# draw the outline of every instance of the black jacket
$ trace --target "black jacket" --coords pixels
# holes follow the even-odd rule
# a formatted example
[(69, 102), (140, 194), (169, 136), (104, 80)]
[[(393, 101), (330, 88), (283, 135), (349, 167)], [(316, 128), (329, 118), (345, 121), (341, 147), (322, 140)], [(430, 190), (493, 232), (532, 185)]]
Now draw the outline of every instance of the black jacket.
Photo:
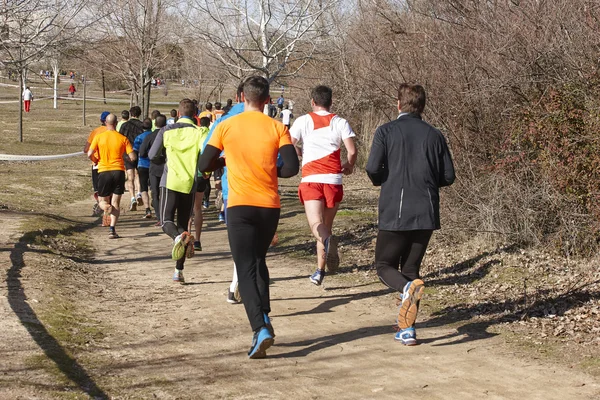
[(445, 139), (441, 132), (422, 120), (417, 114), (403, 114), (398, 119), (381, 126), (376, 130), (366, 170), (369, 177), (375, 186), (382, 186), (379, 201), (379, 229), (392, 231), (431, 230), (440, 229), (439, 202), (439, 188), (454, 183), (455, 175), (452, 159)]
[[(156, 176), (161, 177), (163, 173), (166, 159), (163, 148), (163, 154), (155, 159), (152, 159), (150, 165), (149, 172), (152, 176)], [(145, 137), (140, 147), (139, 152), (139, 157), (149, 157), (149, 151), (153, 144), (160, 129), (155, 129), (153, 132)]]

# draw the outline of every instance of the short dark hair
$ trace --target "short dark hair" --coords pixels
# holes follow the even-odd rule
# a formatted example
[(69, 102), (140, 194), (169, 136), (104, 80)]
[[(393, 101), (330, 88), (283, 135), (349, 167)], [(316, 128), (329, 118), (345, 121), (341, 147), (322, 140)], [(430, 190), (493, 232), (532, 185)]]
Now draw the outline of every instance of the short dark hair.
[(170, 112), (170, 116), (174, 118), (177, 116), (177, 111), (176, 109), (172, 109)]
[(221, 103), (219, 102), (215, 102), (214, 106), (216, 110), (220, 110), (221, 108)]
[(127, 110), (123, 110), (121, 113), (121, 115), (122, 119), (127, 120), (129, 119), (130, 115), (129, 111)]
[(199, 121), (200, 126), (207, 127), (211, 126), (210, 125), (211, 119), (208, 117), (201, 117)]
[(155, 127), (157, 128), (161, 128), (165, 126), (166, 126), (166, 121), (167, 119), (165, 115), (161, 114), (160, 114), (156, 117), (155, 122)]
[(135, 118), (139, 118), (141, 114), (141, 108), (138, 106), (132, 106), (129, 111), (131, 116), (131, 117)]
[(253, 76), (244, 81), (243, 91), (246, 101), (254, 105), (258, 105), (265, 102), (269, 99), (269, 94), (270, 86), (268, 81), (264, 77), (258, 76)]
[(205, 106), (206, 110), (211, 111), (213, 106), (211, 102), (207, 102), (206, 104), (205, 102)]
[(332, 104), (332, 89), (328, 87), (323, 85), (319, 85), (314, 88), (311, 93), (311, 97), (315, 104), (316, 105), (321, 107), (330, 108)]
[(156, 110), (153, 110), (151, 114), (151, 118), (154, 119), (159, 115), (160, 115), (160, 111)]
[[(227, 99), (227, 105), (230, 106), (232, 105), (232, 99)], [(242, 90), (237, 94), (241, 94), (241, 91), (243, 91), (243, 87), (242, 85)]]
[(152, 120), (149, 118), (145, 118), (142, 122), (142, 127), (144, 130), (145, 131), (150, 130), (152, 127)]
[(401, 112), (412, 113), (420, 115), (423, 113), (426, 103), (426, 94), (424, 89), (421, 85), (404, 83), (399, 86), (398, 93), (398, 99)]
[(187, 117), (191, 118), (195, 117), (197, 108), (195, 104), (189, 99), (184, 99), (180, 101), (179, 106), (179, 114), (183, 117)]

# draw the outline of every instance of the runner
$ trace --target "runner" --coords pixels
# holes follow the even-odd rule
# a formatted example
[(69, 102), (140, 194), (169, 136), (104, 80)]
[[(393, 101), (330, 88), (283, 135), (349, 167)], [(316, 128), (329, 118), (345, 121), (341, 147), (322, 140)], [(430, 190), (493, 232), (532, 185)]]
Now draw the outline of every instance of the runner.
[(227, 99), (226, 105), (223, 109), (223, 110), (225, 114), (229, 113), (233, 106), (232, 101), (232, 99)]
[[(173, 276), (173, 280), (182, 284), (185, 282), (183, 274), (185, 258), (194, 256), (193, 237), (187, 230), (190, 217), (194, 203), (194, 197), (196, 189), (197, 166), (199, 157), (205, 137), (199, 127), (195, 126), (193, 119), (196, 114), (196, 107), (190, 99), (185, 99), (180, 102), (179, 109), (180, 119), (173, 125), (164, 128), (159, 131), (149, 153), (149, 159), (162, 158), (164, 148), (166, 152), (166, 165), (160, 184), (161, 190), (160, 201), (162, 224), (163, 231), (171, 237), (174, 241), (172, 252), (172, 257), (176, 262), (176, 268)], [(177, 213), (177, 222), (175, 222), (175, 213)]]
[(280, 112), (281, 116), (282, 122), (286, 127), (290, 128), (291, 123), (291, 119), (294, 118), (292, 112), (289, 110), (288, 105), (285, 105), (285, 108)]
[(75, 98), (74, 97), (76, 90), (76, 89), (73, 83), (71, 83), (68, 89), (68, 91), (70, 94), (71, 98)]
[[(145, 138), (152, 133), (153, 120), (147, 118), (142, 121), (142, 127), (144, 130), (141, 134), (137, 136), (132, 147), (138, 156), (138, 164), (137, 168), (140, 184), (140, 189), (143, 201), (146, 207), (144, 218), (148, 219), (152, 218), (152, 215), (148, 193), (150, 160), (147, 156), (147, 153), (144, 157), (139, 154), (141, 146)], [(159, 113), (155, 118), (159, 115)]]
[[(93, 140), (96, 135), (103, 132), (107, 130), (105, 123), (106, 117), (110, 114), (108, 111), (104, 111), (100, 116), (100, 121), (101, 125), (93, 130), (91, 132), (84, 147), (83, 152), (87, 154), (88, 151)], [(98, 164), (95, 162), (93, 162), (92, 167), (92, 181), (94, 193), (94, 197), (96, 202), (93, 208), (93, 213), (94, 215), (98, 214), (99, 207), (98, 188)], [(102, 226), (109, 226), (110, 222), (107, 218), (103, 218)], [(96, 152), (95, 156), (96, 160), (99, 156)]]
[(118, 122), (116, 129), (119, 133), (120, 131), (120, 129), (124, 123), (128, 121), (130, 117), (129, 111), (127, 110), (123, 110), (121, 113), (121, 121)]
[(206, 110), (200, 113), (198, 117), (201, 118), (206, 117), (210, 118), (211, 123), (213, 123), (215, 120), (215, 115), (212, 110), (213, 106), (211, 102), (207, 102), (205, 105), (205, 108)]
[[(298, 194), (301, 202), (304, 206), (309, 226), (313, 235), (317, 240), (317, 269), (309, 280), (316, 285), (321, 285), (324, 278), (326, 265), (329, 272), (335, 272), (339, 266), (338, 239), (332, 235), (333, 222), (343, 196), (342, 176), (353, 172), (357, 154), (353, 138), (355, 134), (346, 120), (330, 112), (332, 104), (332, 90), (325, 86), (317, 86), (312, 90), (311, 99), (312, 112), (297, 119), (290, 131), (293, 145), (302, 142), (302, 179), (298, 189)], [(347, 151), (347, 161), (342, 165), (340, 148), (342, 141)]]
[(109, 239), (115, 239), (120, 237), (115, 230), (116, 225), (120, 212), (120, 202), (121, 196), (124, 192), (125, 174), (125, 167), (123, 155), (127, 154), (130, 160), (136, 160), (136, 155), (130, 143), (127, 138), (115, 131), (117, 121), (117, 117), (113, 114), (109, 114), (106, 118), (106, 130), (96, 135), (93, 140), (87, 153), (88, 157), (94, 162), (98, 164), (98, 192), (100, 200), (99, 205), (104, 211), (104, 215), (110, 215)]
[(400, 293), (401, 302), (397, 317), (399, 329), (394, 339), (406, 345), (417, 345), (414, 325), (424, 288), (424, 284), (419, 275), (420, 266), (433, 231), (440, 228), (439, 203), (439, 188), (453, 184), (455, 177), (452, 159), (445, 139), (441, 132), (422, 120), (421, 115), (425, 107), (426, 97), (424, 89), (419, 85), (401, 84), (398, 93), (398, 109), (400, 113), (398, 118), (377, 128), (366, 168), (367, 174), (375, 186), (381, 186), (379, 204), (378, 233), (375, 252), (375, 260), (378, 276), (382, 283)]
[[(137, 173), (137, 164), (136, 162), (125, 157), (126, 176), (127, 176), (126, 186), (131, 196), (130, 211), (136, 211), (138, 205), (142, 207), (143, 203), (140, 187), (139, 177)], [(134, 106), (129, 109), (130, 119), (122, 125), (119, 131), (122, 134), (132, 143), (134, 143), (136, 137), (143, 132), (142, 123), (139, 119), (141, 112), (141, 108), (138, 106)], [(136, 193), (136, 187), (138, 190)]]
[[(269, 84), (265, 78), (256, 76), (245, 81), (242, 95), (245, 111), (220, 123), (209, 140), (199, 165), (201, 171), (213, 171), (226, 165), (224, 158), (220, 158), (221, 151), (225, 151), (227, 160), (229, 187), (227, 230), (232, 253), (239, 277), (239, 287), (243, 303), (254, 334), (251, 348), (247, 355), (251, 358), (265, 358), (267, 349), (274, 343), (274, 332), (268, 315), (270, 311), (269, 274), (265, 259), (267, 251), (277, 227), (280, 213), (280, 201), (277, 189), (277, 177), (290, 177), (297, 174), (299, 168), (297, 156), (287, 129), (284, 125), (262, 114), (263, 106), (269, 102)], [(283, 166), (279, 168), (276, 166), (278, 150), (282, 154)]]
[(215, 115), (215, 120), (219, 120), (225, 113), (225, 111), (221, 109), (221, 103), (219, 102), (215, 102), (214, 106), (215, 110), (213, 114)]
[(156, 129), (155, 122), (156, 117), (161, 114), (160, 111), (156, 110), (153, 110), (151, 114), (152, 130), (153, 132)]
[(22, 94), (23, 98), (25, 112), (30, 112), (31, 103), (33, 100), (33, 95), (29, 87), (26, 87)]
[[(160, 182), (163, 174), (165, 161), (164, 150), (162, 155), (159, 155), (150, 161), (149, 173), (150, 185), (152, 196), (152, 206), (154, 209), (157, 221), (154, 226), (158, 227), (162, 226), (161, 222), (160, 207)], [(149, 152), (160, 129), (166, 125), (166, 118), (163, 114), (156, 117), (156, 129), (149, 135), (145, 137), (140, 147), (140, 156), (147, 157), (149, 158)]]
[[(203, 199), (203, 194), (209, 181), (210, 177), (209, 175), (207, 180), (202, 173), (198, 173), (197, 179), (196, 194), (194, 199), (193, 214), (193, 218), (190, 218), (189, 229), (187, 230), (191, 231), (191, 225), (194, 224), (195, 232), (194, 250), (202, 251), (201, 240), (201, 233), (203, 221), (202, 201)], [(207, 136), (209, 131), (210, 120), (207, 116), (200, 118), (200, 125), (201, 137), (203, 138), (202, 143), (203, 144)]]
[(177, 110), (173, 109), (170, 112), (170, 118), (168, 118), (166, 122), (168, 124), (166, 125), (171, 125), (175, 123), (177, 120)]
[[(241, 100), (244, 84), (243, 80), (238, 86), (236, 94), (236, 105), (231, 107), (229, 111), (211, 127), (207, 138), (204, 144), (203, 151), (217, 126), (229, 118), (241, 114), (244, 110), (244, 104)], [(237, 270), (234, 261), (233, 268), (233, 277), (228, 292), (227, 302), (233, 304), (239, 303), (242, 300), (239, 294)], [(223, 167), (223, 172), (221, 176), (221, 191), (224, 205), (223, 222), (227, 223), (227, 209), (228, 193), (227, 166)], [(231, 103), (229, 99), (227, 103)]]

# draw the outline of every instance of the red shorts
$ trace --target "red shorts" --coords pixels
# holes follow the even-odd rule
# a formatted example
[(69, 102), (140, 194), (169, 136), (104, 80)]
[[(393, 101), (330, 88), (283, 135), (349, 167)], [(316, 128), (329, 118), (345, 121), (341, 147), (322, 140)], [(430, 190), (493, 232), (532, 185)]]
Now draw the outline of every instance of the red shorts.
[(303, 205), (305, 201), (314, 200), (325, 200), (325, 208), (333, 208), (336, 203), (340, 203), (343, 198), (343, 186), (341, 185), (319, 183), (305, 182), (300, 184), (298, 190), (299, 199)]

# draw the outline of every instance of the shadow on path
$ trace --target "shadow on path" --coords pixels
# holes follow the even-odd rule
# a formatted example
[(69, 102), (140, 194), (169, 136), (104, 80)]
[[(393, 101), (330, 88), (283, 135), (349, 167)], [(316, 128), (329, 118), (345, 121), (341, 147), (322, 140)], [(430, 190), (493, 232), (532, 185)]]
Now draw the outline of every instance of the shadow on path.
[[(108, 395), (98, 386), (85, 370), (60, 344), (57, 339), (52, 336), (37, 316), (35, 312), (28, 304), (24, 288), (21, 282), (21, 270), (25, 267), (24, 254), (30, 250), (27, 246), (31, 237), (40, 232), (28, 232), (22, 236), (12, 249), (10, 254), (11, 266), (7, 273), (6, 279), (8, 287), (8, 301), (11, 308), (31, 337), (44, 352), (49, 359), (53, 361), (64, 375), (84, 392), (93, 398), (100, 399), (109, 399)], [(66, 234), (78, 230), (73, 228), (60, 232)]]

